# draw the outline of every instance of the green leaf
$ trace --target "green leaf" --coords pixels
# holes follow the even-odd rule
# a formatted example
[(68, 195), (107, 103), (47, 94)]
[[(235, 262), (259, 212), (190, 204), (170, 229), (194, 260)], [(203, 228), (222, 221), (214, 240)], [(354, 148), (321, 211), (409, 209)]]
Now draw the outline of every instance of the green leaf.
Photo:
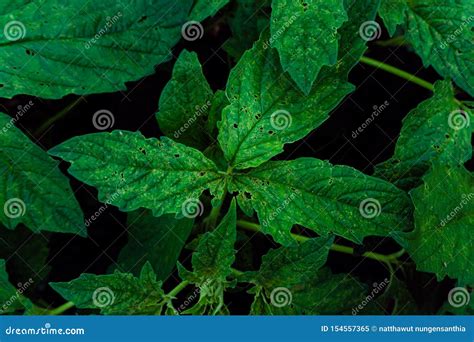
[(225, 43), (223, 47), (226, 52), (236, 60), (240, 59), (240, 58), (245, 51), (251, 48), (253, 43), (258, 40), (262, 31), (270, 25), (269, 17), (271, 1), (269, 0), (235, 0), (235, 10), (230, 13), (230, 17), (228, 23), (232, 33), (232, 37)]
[(366, 297), (367, 287), (355, 279), (349, 274), (332, 274), (329, 269), (323, 267), (315, 276), (313, 280), (296, 286), (291, 289), (293, 299), (292, 304), (306, 314), (317, 315), (346, 315), (352, 312), (355, 307), (363, 302)]
[(365, 298), (366, 286), (353, 278), (347, 274), (332, 274), (328, 268), (323, 268), (313, 273), (311, 278), (305, 281), (290, 287), (276, 287), (272, 289), (257, 287), (253, 288), (249, 293), (255, 293), (255, 297), (251, 309), (251, 314), (258, 315), (333, 315), (350, 314), (356, 306), (362, 303)]
[(311, 158), (301, 158), (291, 161), (283, 161), (269, 162), (247, 173), (234, 176), (230, 190), (246, 194), (249, 204), (256, 210), (263, 232), (271, 235), (278, 242), (284, 244), (295, 243), (289, 232), (294, 224), (298, 224), (311, 229), (321, 235), (334, 233), (360, 244), (363, 238), (370, 235), (385, 236), (396, 230), (403, 230), (410, 225), (411, 208), (409, 200), (403, 191), (398, 189), (393, 185), (380, 179), (368, 176), (352, 168), (345, 166), (334, 166), (327, 162)]
[(252, 283), (270, 290), (278, 286), (290, 287), (298, 284), (302, 284), (313, 278), (315, 274), (326, 262), (330, 248), (333, 242), (333, 237), (327, 238), (317, 238), (311, 239), (297, 246), (285, 247), (270, 250), (262, 259), (262, 263), (258, 272), (248, 272), (247, 278), (250, 278)]
[(24, 308), (20, 299), (21, 293), (9, 282), (9, 278), (8, 274), (6, 270), (6, 264), (4, 259), (0, 259), (0, 301), (1, 305), (0, 308), (0, 313), (11, 313)]
[(157, 281), (151, 265), (147, 262), (143, 267), (139, 278), (135, 277), (131, 274), (118, 272), (108, 275), (83, 274), (78, 278), (69, 282), (58, 282), (50, 283), (51, 287), (69, 301), (73, 301), (77, 308), (86, 309), (100, 309), (102, 314), (111, 315), (147, 315), (158, 314), (161, 312), (165, 295), (161, 287), (162, 283)]
[(442, 165), (434, 165), (432, 169), (423, 179), (424, 184), (410, 192), (415, 208), (414, 216), (415, 220), (415, 230), (408, 233), (397, 233), (393, 236), (407, 251), (415, 262), (419, 271), (435, 273), (440, 281), (446, 276), (458, 279), (461, 285), (466, 284), (474, 284), (474, 242), (471, 229), (474, 225), (474, 180), (471, 174), (461, 166), (455, 168)]
[(234, 246), (236, 239), (236, 210), (235, 199), (231, 203), (229, 210), (215, 230), (208, 232), (202, 236), (196, 250), (193, 254), (192, 259), (193, 270), (196, 275), (203, 279), (207, 279), (218, 280), (224, 282), (232, 272), (231, 266), (235, 259), (235, 253)]
[(324, 67), (321, 71), (322, 76), (327, 72), (332, 73), (336, 72), (347, 77), (352, 68), (357, 64), (367, 48), (367, 41), (363, 39), (359, 31), (363, 24), (375, 20), (378, 8), (381, 0), (367, 0), (363, 1), (357, 0), (345, 0), (344, 3), (348, 17), (348, 21), (344, 22), (342, 26), (337, 31), (339, 37), (339, 46), (337, 62), (334, 66)]
[(40, 2), (21, 1), (7, 7), (8, 12), (1, 12), (0, 23), (9, 34), (1, 36), (0, 45), (0, 63), (2, 67), (0, 91), (0, 97), (10, 98), (18, 94), (26, 94), (55, 99), (71, 93), (82, 95), (94, 93), (113, 92), (126, 89), (124, 82), (137, 80), (154, 72), (154, 66), (171, 59), (170, 49), (177, 43), (181, 36), (181, 25), (186, 22), (192, 0), (176, 2), (171, 0), (135, 0), (129, 1), (119, 0), (87, 1), (69, 1), (65, 3), (59, 0), (47, 0)]
[(470, 0), (432, 0), (398, 1), (384, 0), (381, 9), (381, 15), (391, 34), (393, 34), (397, 25), (402, 23), (404, 18), (405, 36), (422, 59), (425, 67), (432, 66), (441, 75), (446, 78), (451, 78), (472, 96), (474, 95), (474, 51), (471, 46), (474, 38), (474, 21), (470, 15), (474, 12), (474, 3)]
[(469, 114), (461, 110), (455, 100), (453, 90), (449, 81), (437, 81), (435, 85), (434, 95), (421, 103), (407, 115), (403, 122), (403, 126), (392, 158), (385, 162), (376, 166), (375, 171), (376, 176), (386, 179), (404, 189), (409, 189), (419, 185), (422, 177), (429, 168), (433, 161), (440, 160), (446, 165), (458, 166), (471, 158), (472, 152), (471, 140), (472, 128), (469, 124), (470, 120)]
[(34, 232), (47, 231), (78, 234), (82, 236), (86, 236), (82, 211), (71, 190), (68, 179), (58, 170), (58, 163), (51, 158), (38, 146), (31, 141), (18, 129), (13, 124), (15, 120), (0, 112), (0, 187), (5, 190), (0, 192), (0, 222), (10, 229), (14, 229), (20, 223), (24, 224)]
[(230, 0), (196, 0), (191, 12), (189, 18), (196, 21), (201, 21), (209, 17), (213, 16), (222, 8), (229, 3)]
[(158, 218), (154, 217), (149, 210), (137, 210), (128, 214), (127, 225), (128, 239), (128, 243), (120, 252), (117, 263), (120, 269), (137, 275), (144, 264), (148, 261), (152, 266), (159, 280), (166, 280), (172, 272), (175, 266), (182, 249), (188, 238), (193, 225), (193, 220), (185, 218), (181, 219), (174, 218), (173, 215), (164, 215)]
[(116, 206), (123, 211), (133, 211), (140, 208), (152, 209), (154, 216), (173, 213), (191, 217), (202, 214), (202, 204), (197, 200), (204, 190), (210, 189), (211, 193), (220, 198), (222, 193), (224, 180), (214, 163), (206, 158), (202, 153), (194, 149), (175, 142), (165, 137), (160, 140), (154, 138), (146, 139), (140, 132), (114, 131), (110, 133), (98, 133), (75, 137), (51, 149), (50, 154), (60, 157), (72, 164), (69, 170), (70, 174), (89, 185), (96, 187), (99, 191), (99, 200)]
[(338, 49), (338, 42), (337, 29), (348, 19), (344, 7), (344, 0), (308, 0), (303, 2), (299, 0), (276, 0), (272, 1), (271, 34), (269, 44), (278, 50), (283, 70), (288, 72), (296, 83), (305, 94), (309, 94), (312, 86), (322, 66), (327, 65), (332, 65), (337, 61)]
[(269, 36), (267, 31), (251, 50), (247, 51), (230, 74), (226, 92), (230, 105), (225, 108), (222, 114), (222, 121), (218, 124), (219, 130), (218, 140), (230, 165), (237, 169), (243, 169), (257, 166), (283, 151), (283, 145), (301, 139), (327, 119), (329, 112), (353, 89), (352, 85), (338, 77), (325, 78), (316, 84), (309, 95), (305, 96), (292, 84), (292, 80), (284, 73), (279, 65), (277, 52), (272, 49), (263, 47)]
[(180, 55), (174, 67), (172, 78), (162, 91), (159, 103), (159, 111), (157, 114), (157, 118), (161, 131), (174, 140), (192, 147), (199, 148), (204, 148), (210, 143), (209, 134), (213, 132), (207, 129), (208, 114), (210, 110), (213, 93), (207, 81), (202, 72), (201, 66), (196, 53), (184, 50)]
[(380, 4), (379, 15), (383, 20), (391, 37), (394, 34), (398, 25), (404, 24), (405, 20), (405, 12), (407, 9), (407, 0), (381, 0), (381, 6)]

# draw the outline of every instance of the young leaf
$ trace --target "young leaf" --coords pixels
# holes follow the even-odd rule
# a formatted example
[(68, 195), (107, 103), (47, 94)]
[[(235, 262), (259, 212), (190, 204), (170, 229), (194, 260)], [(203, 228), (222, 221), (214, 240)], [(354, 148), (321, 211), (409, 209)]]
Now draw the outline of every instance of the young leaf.
[(398, 1), (385, 0), (381, 8), (381, 15), (392, 34), (395, 30), (396, 25), (401, 23), (404, 17), (404, 22), (406, 38), (411, 44), (417, 53), (422, 59), (425, 66), (433, 66), (438, 73), (447, 78), (451, 78), (472, 96), (474, 95), (474, 86), (472, 81), (474, 77), (474, 51), (471, 46), (474, 38), (474, 21), (468, 16), (474, 12), (474, 4), (469, 0), (434, 0)]
[(204, 190), (210, 189), (211, 193), (220, 198), (223, 190), (224, 179), (213, 162), (208, 159), (200, 152), (192, 148), (182, 145), (164, 137), (159, 140), (154, 138), (146, 139), (140, 132), (114, 131), (110, 133), (99, 133), (75, 137), (51, 149), (50, 154), (60, 157), (72, 164), (68, 171), (76, 178), (99, 189), (99, 200), (116, 206), (123, 211), (131, 211), (141, 208), (151, 209), (156, 217), (165, 214), (179, 214), (190, 217), (202, 214), (202, 204), (197, 200)]
[(6, 264), (4, 259), (0, 259), (0, 304), (1, 302), (0, 311), (1, 314), (7, 313), (11, 313), (24, 308), (20, 299), (20, 294), (16, 288), (10, 283), (8, 278), (8, 274), (6, 270)]
[(193, 224), (193, 220), (187, 218), (177, 219), (172, 215), (164, 215), (158, 218), (154, 217), (149, 210), (138, 210), (129, 213), (127, 222), (128, 242), (126, 246), (120, 252), (117, 263), (120, 269), (137, 275), (144, 264), (148, 261), (152, 265), (159, 280), (166, 280), (174, 269), (180, 253), (189, 236)]
[(309, 94), (314, 81), (323, 65), (331, 65), (336, 62), (338, 53), (338, 42), (337, 29), (348, 19), (344, 7), (344, 0), (308, 0), (303, 2), (299, 0), (272, 0), (271, 26), (271, 36), (269, 43), (278, 50), (283, 70), (288, 72), (299, 87), (305, 94)]
[(364, 174), (348, 166), (334, 166), (327, 162), (311, 158), (301, 158), (291, 161), (281, 161), (269, 162), (245, 174), (236, 175), (233, 179), (230, 190), (246, 194), (249, 204), (256, 210), (263, 232), (271, 235), (277, 242), (287, 245), (295, 242), (289, 233), (293, 225), (298, 224), (311, 229), (322, 235), (334, 233), (361, 244), (363, 238), (370, 235), (385, 236), (395, 230), (403, 230), (410, 225), (410, 217), (411, 209), (409, 200), (403, 191), (384, 181)]
[(58, 170), (58, 163), (48, 156), (42, 149), (27, 138), (20, 130), (13, 126), (10, 117), (0, 112), (0, 187), (5, 190), (0, 192), (0, 220), (8, 229), (13, 229), (20, 223), (24, 224), (34, 232), (47, 231), (78, 234), (82, 236), (86, 236), (82, 211), (79, 206), (70, 187), (68, 179)]
[(454, 166), (461, 165), (471, 157), (472, 153), (471, 138), (472, 128), (469, 124), (470, 120), (469, 113), (461, 110), (459, 105), (455, 101), (452, 87), (449, 81), (438, 81), (435, 85), (434, 95), (429, 99), (421, 103), (407, 115), (403, 122), (403, 126), (392, 158), (385, 162), (376, 166), (375, 171), (376, 176), (386, 179), (404, 189), (409, 189), (419, 185), (422, 177), (429, 168), (432, 161), (441, 160), (448, 166)]
[(197, 21), (201, 21), (209, 17), (213, 16), (223, 7), (228, 4), (230, 0), (196, 0), (194, 5), (189, 16), (190, 19)]
[(207, 233), (201, 237), (197, 248), (192, 257), (193, 272), (197, 276), (204, 279), (218, 280), (224, 283), (228, 275), (232, 274), (231, 266), (235, 259), (235, 253), (234, 246), (236, 239), (236, 210), (235, 199), (231, 203), (229, 210), (215, 230)]
[(5, 34), (0, 41), (0, 62), (3, 71), (0, 81), (0, 97), (10, 98), (18, 94), (28, 94), (46, 98), (60, 98), (67, 94), (86, 94), (119, 91), (125, 89), (124, 82), (136, 80), (153, 73), (155, 65), (167, 61), (171, 56), (170, 50), (181, 37), (181, 27), (186, 21), (192, 0), (183, 0), (179, 2), (171, 0), (143, 0), (121, 1), (113, 0), (91, 1), (70, 1), (65, 4), (59, 0), (42, 1), (40, 7), (36, 2), (22, 1), (8, 7), (8, 12), (0, 12), (0, 22), (5, 24)]
[(262, 259), (262, 263), (258, 272), (248, 272), (245, 278), (250, 278), (251, 282), (268, 289), (272, 289), (280, 286), (289, 287), (299, 284), (303, 284), (313, 278), (315, 274), (326, 262), (330, 248), (333, 242), (333, 237), (327, 238), (315, 238), (305, 242), (300, 245), (288, 247), (282, 247), (270, 250)]
[(415, 262), (419, 271), (435, 273), (440, 281), (446, 276), (458, 279), (461, 284), (474, 284), (474, 242), (471, 229), (474, 225), (474, 180), (471, 174), (461, 166), (452, 168), (440, 165), (434, 165), (432, 169), (423, 179), (424, 184), (410, 192), (415, 208), (414, 216), (415, 220), (415, 228), (412, 232), (406, 233), (397, 232), (394, 236), (399, 243), (405, 248)]
[(172, 78), (162, 91), (159, 103), (159, 111), (157, 114), (157, 118), (160, 128), (168, 137), (172, 138), (176, 141), (197, 148), (204, 148), (208, 145), (210, 132), (207, 128), (208, 114), (210, 110), (213, 93), (209, 85), (202, 72), (201, 66), (196, 53), (184, 50), (180, 55), (174, 67)]
[(138, 278), (128, 273), (122, 273), (118, 272), (108, 275), (83, 274), (78, 278), (69, 282), (58, 282), (50, 283), (51, 287), (66, 299), (73, 302), (77, 308), (92, 309), (100, 309), (102, 314), (111, 315), (148, 315), (159, 314), (163, 307), (163, 303), (165, 295), (161, 287), (162, 283), (157, 280), (150, 263), (145, 263)]
[(257, 166), (283, 151), (283, 145), (299, 140), (326, 120), (329, 113), (354, 87), (350, 84), (338, 77), (330, 77), (322, 79), (315, 85), (308, 96), (303, 96), (280, 67), (276, 50), (264, 47), (269, 36), (266, 31), (253, 48), (245, 53), (230, 74), (226, 92), (230, 105), (225, 108), (222, 114), (222, 121), (218, 124), (219, 130), (218, 140), (230, 165), (238, 170)]

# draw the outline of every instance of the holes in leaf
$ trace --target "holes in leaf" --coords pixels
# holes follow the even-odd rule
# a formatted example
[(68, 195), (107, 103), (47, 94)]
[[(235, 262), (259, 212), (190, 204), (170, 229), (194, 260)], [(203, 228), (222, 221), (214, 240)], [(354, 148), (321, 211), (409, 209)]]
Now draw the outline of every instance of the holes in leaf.
[(138, 23), (140, 23), (146, 20), (147, 18), (147, 16), (142, 16), (138, 21)]
[(33, 51), (29, 49), (26, 49), (25, 52), (27, 55), (34, 56), (36, 53)]
[(178, 154), (174, 154), (175, 159), (176, 158), (179, 158), (181, 156)]
[(238, 128), (238, 124), (236, 123), (234, 123), (233, 126), (234, 128)]
[(0, 88), (3, 88), (4, 86), (4, 84), (0, 84)]

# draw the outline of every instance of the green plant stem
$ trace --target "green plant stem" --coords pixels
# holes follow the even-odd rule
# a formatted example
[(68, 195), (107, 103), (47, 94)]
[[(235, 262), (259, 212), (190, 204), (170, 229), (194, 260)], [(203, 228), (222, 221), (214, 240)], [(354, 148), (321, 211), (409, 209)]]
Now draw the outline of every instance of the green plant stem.
[(407, 80), (431, 91), (434, 91), (434, 86), (433, 84), (414, 75), (402, 70), (390, 65), (384, 63), (380, 61), (364, 56), (359, 61), (363, 63), (383, 70), (390, 73)]
[[(389, 264), (393, 263), (396, 264), (400, 263), (396, 259), (405, 253), (403, 249), (395, 253), (389, 255), (385, 255), (373, 252), (366, 252), (361, 255), (363, 257), (375, 260)], [(260, 233), (262, 232), (260, 226), (258, 224), (243, 220), (238, 220), (237, 225), (242, 228), (251, 231)], [(354, 248), (337, 244), (333, 244), (330, 249), (333, 251), (347, 254), (354, 255)], [(297, 234), (291, 233), (292, 237), (299, 242), (303, 242), (307, 241), (312, 238), (302, 236)]]
[(66, 302), (66, 303), (56, 308), (49, 311), (48, 314), (51, 315), (59, 315), (63, 313), (71, 308), (75, 306), (76, 305), (72, 302)]
[(44, 122), (34, 133), (35, 136), (41, 135), (45, 131), (54, 123), (63, 117), (68, 113), (74, 108), (82, 102), (85, 98), (81, 96), (81, 97), (77, 99), (62, 110)]
[(188, 281), (184, 280), (182, 282), (178, 284), (175, 288), (168, 293), (168, 296), (171, 297), (176, 297), (176, 295), (180, 293), (184, 288), (190, 284)]

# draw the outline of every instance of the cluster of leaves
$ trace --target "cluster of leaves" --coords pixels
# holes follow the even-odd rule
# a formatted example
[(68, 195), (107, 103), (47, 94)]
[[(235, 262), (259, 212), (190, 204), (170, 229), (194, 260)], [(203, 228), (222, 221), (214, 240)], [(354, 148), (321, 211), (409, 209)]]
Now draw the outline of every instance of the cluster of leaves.
[[(233, 34), (224, 47), (235, 62), (225, 89), (214, 92), (204, 77), (197, 53), (183, 50), (177, 59), (171, 79), (161, 94), (156, 118), (164, 137), (146, 139), (140, 132), (114, 131), (77, 136), (45, 152), (12, 124), (11, 116), (0, 113), (1, 204), (19, 198), (26, 205), (20, 214), (0, 212), (0, 223), (20, 236), (19, 224), (33, 230), (87, 235), (82, 213), (65, 175), (59, 169), (55, 156), (71, 164), (68, 171), (74, 178), (99, 190), (98, 199), (128, 213), (129, 231), (135, 238), (119, 254), (117, 270), (105, 275), (84, 274), (68, 283), (51, 283), (56, 291), (80, 309), (100, 309), (103, 314), (228, 314), (224, 296), (243, 282), (254, 297), (251, 314), (323, 314), (346, 313), (363, 302), (369, 292), (366, 285), (347, 274), (334, 274), (326, 264), (330, 249), (342, 249), (334, 243), (335, 236), (360, 245), (368, 236), (393, 237), (415, 263), (417, 270), (435, 274), (439, 280), (449, 276), (465, 287), (474, 285), (474, 246), (470, 228), (474, 223), (474, 181), (463, 164), (471, 158), (471, 110), (456, 99), (451, 79), (472, 97), (473, 93), (473, 24), (474, 4), (468, 0), (310, 0), (236, 1), (222, 0), (169, 0), (81, 2), (52, 0), (0, 2), (0, 24), (16, 19), (26, 23), (27, 35), (20, 41), (0, 40), (0, 97), (10, 98), (21, 93), (55, 100), (71, 93), (80, 95), (125, 90), (125, 83), (152, 74), (156, 65), (172, 58), (170, 49), (180, 40), (183, 26), (229, 11), (226, 18)], [(282, 153), (284, 145), (298, 141), (320, 126), (334, 109), (354, 88), (347, 76), (366, 51), (366, 41), (359, 31), (362, 24), (374, 21), (378, 12), (391, 35), (401, 33), (427, 66), (433, 66), (444, 79), (434, 85), (433, 95), (407, 114), (392, 158), (376, 167), (373, 177), (352, 168), (313, 158), (280, 161), (271, 159)], [(236, 270), (237, 226), (265, 234), (280, 246), (266, 253), (257, 269)], [(393, 297), (400, 301), (399, 308), (409, 309), (410, 295), (391, 271), (390, 286), (379, 299), (383, 302)], [(180, 310), (174, 298), (190, 284), (198, 288), (198, 301)], [(6, 302), (18, 292), (11, 283), (2, 263), (0, 302)], [(3, 310), (37, 312), (30, 300), (23, 297)], [(162, 285), (177, 266), (182, 283), (169, 292)], [(193, 250), (190, 267), (176, 263), (187, 241), (187, 248)], [(375, 199), (377, 215), (363, 215), (361, 205)], [(283, 288), (291, 300), (283, 306), (273, 294)], [(203, 203), (210, 203), (209, 215), (204, 220), (198, 219)], [(105, 288), (108, 302), (103, 306), (95, 294)], [(381, 312), (374, 302), (364, 307), (364, 313)], [(454, 125), (449, 114), (456, 113), (463, 127)], [(391, 269), (398, 259), (381, 258)], [(121, 18), (109, 26), (112, 16)], [(304, 231), (308, 237), (293, 234)]]

